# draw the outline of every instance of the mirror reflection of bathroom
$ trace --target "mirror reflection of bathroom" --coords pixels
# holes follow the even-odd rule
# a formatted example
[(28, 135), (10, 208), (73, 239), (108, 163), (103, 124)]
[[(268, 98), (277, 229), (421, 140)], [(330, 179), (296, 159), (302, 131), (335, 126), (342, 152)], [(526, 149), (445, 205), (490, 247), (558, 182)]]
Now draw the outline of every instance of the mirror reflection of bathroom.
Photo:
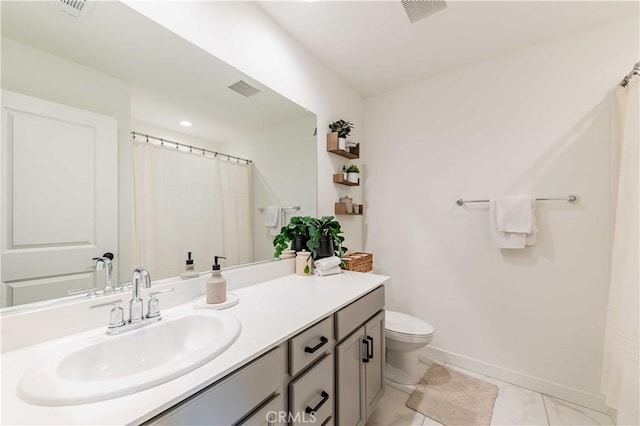
[[(90, 2), (81, 20), (60, 12), (56, 2), (2, 2), (2, 71), (3, 109), (13, 128), (12, 139), (3, 142), (3, 156), (8, 156), (14, 167), (2, 177), (13, 192), (3, 191), (3, 230), (2, 287), (2, 307), (6, 307), (118, 287), (129, 282), (133, 267), (143, 264), (156, 280), (183, 274), (190, 251), (196, 273), (210, 270), (214, 255), (226, 255), (225, 267), (273, 259), (272, 235), (264, 226), (264, 211), (267, 206), (298, 206), (297, 210), (285, 210), (286, 220), (294, 214), (316, 215), (316, 118), (314, 114), (119, 2)], [(108, 268), (101, 268), (107, 253), (115, 255)]]

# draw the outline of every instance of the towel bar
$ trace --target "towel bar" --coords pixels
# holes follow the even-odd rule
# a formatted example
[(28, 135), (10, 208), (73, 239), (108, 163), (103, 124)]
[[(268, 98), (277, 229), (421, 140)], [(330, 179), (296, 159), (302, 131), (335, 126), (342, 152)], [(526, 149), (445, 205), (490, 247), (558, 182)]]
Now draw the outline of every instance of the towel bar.
[[(578, 201), (578, 196), (571, 194), (566, 197), (562, 198), (536, 198), (536, 201), (567, 201), (571, 203)], [(467, 200), (460, 199), (456, 200), (456, 205), (461, 206), (467, 203), (477, 203), (487, 202), (491, 201), (487, 199), (483, 200)]]
[[(290, 207), (282, 207), (283, 210), (293, 210), (298, 211), (300, 210), (300, 206), (292, 206)], [(262, 213), (265, 211), (265, 207), (260, 207), (259, 206), (258, 211)]]

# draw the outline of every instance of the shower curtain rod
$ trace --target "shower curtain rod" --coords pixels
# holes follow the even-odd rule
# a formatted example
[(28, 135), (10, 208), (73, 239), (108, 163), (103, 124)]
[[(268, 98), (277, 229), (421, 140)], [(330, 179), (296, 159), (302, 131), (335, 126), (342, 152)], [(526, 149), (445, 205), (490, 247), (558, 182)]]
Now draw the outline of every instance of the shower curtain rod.
[(238, 162), (242, 161), (246, 163), (247, 165), (252, 163), (252, 160), (250, 160), (235, 156), (194, 146), (181, 143), (162, 138), (157, 137), (150, 135), (134, 131), (131, 131), (132, 141), (136, 141), (136, 136), (144, 137), (148, 144), (150, 138), (160, 142), (162, 146), (166, 143), (172, 144), (176, 146), (176, 150), (182, 147), (187, 149), (191, 152), (202, 153), (203, 156), (206, 153), (212, 154), (216, 157), (225, 157), (229, 160), (234, 159)]
[(632, 70), (623, 78), (619, 85), (623, 87), (627, 87), (631, 80), (637, 76), (640, 75), (640, 62), (639, 62), (634, 65), (634, 66)]

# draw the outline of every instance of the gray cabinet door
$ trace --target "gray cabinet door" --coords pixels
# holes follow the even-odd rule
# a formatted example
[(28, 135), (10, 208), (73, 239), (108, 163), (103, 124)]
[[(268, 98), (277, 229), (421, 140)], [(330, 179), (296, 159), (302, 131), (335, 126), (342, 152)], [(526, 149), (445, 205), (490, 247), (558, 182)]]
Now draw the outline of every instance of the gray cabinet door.
[(384, 393), (385, 385), (385, 337), (384, 332), (385, 328), (384, 321), (384, 311), (382, 311), (365, 323), (365, 339), (368, 343), (367, 346), (369, 351), (368, 362), (364, 363), (365, 369), (365, 387), (366, 409), (367, 420), (372, 413), (375, 406)]
[(336, 419), (336, 424), (341, 425), (357, 426), (364, 425), (366, 421), (363, 402), (364, 400), (364, 365), (362, 361), (364, 354), (363, 346), (364, 336), (364, 327), (360, 327), (349, 337), (337, 346), (335, 350), (336, 358), (336, 405), (335, 409)]

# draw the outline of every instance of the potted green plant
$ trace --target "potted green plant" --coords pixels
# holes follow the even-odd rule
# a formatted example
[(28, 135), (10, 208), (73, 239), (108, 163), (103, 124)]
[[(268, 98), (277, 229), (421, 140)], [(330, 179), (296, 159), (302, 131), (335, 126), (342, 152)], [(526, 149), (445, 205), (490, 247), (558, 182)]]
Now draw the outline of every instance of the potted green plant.
[(332, 216), (324, 216), (319, 219), (312, 220), (309, 224), (309, 239), (307, 246), (311, 252), (314, 260), (332, 256), (342, 257), (348, 249), (341, 244), (344, 242), (344, 237), (340, 235), (343, 232), (339, 222)]
[(283, 250), (287, 249), (291, 242), (291, 249), (297, 252), (307, 248), (307, 243), (309, 239), (309, 225), (315, 218), (308, 216), (296, 216), (291, 218), (288, 224), (282, 227), (280, 233), (274, 238), (273, 243), (275, 249), (274, 258), (277, 258), (281, 255)]
[(351, 164), (347, 169), (347, 181), (351, 182), (352, 183), (358, 183), (359, 181), (359, 176), (360, 170), (358, 166)]
[(353, 123), (341, 119), (336, 121), (335, 121), (329, 125), (329, 129), (333, 132), (338, 133), (338, 148), (342, 150), (346, 150), (347, 144), (346, 139), (349, 135), (354, 126)]

